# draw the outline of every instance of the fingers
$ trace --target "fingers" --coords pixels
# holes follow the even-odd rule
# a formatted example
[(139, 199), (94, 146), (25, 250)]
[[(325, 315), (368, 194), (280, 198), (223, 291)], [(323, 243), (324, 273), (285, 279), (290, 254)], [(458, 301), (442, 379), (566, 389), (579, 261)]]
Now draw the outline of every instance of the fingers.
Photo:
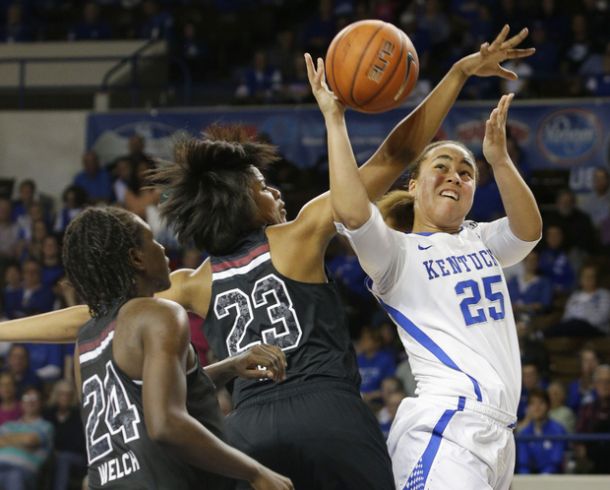
[(536, 52), (536, 49), (532, 47), (533, 48), (513, 49), (508, 49), (506, 52), (506, 56), (511, 59), (516, 58), (521, 58), (528, 57), (532, 55)]
[(519, 33), (502, 43), (502, 49), (512, 48), (520, 44), (527, 36), (529, 32), (527, 28), (523, 28)]
[(492, 43), (492, 47), (495, 48), (500, 47), (505, 40), (510, 30), (509, 24), (505, 24), (498, 35), (494, 40)]
[(304, 55), (307, 71), (308, 78), (310, 82), (311, 84), (315, 78), (315, 70), (312, 57), (309, 53), (305, 53)]
[[(261, 344), (252, 348), (248, 356), (247, 377), (255, 378), (266, 377), (278, 381), (284, 380), (286, 376), (286, 370), (287, 364), (285, 354), (276, 346)], [(259, 366), (266, 368), (264, 372)]]

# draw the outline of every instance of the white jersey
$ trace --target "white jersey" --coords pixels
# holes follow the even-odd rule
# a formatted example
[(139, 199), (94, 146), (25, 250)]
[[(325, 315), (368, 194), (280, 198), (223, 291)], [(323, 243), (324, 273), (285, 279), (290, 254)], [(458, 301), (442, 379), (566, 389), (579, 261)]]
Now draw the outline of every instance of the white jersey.
[(511, 304), (502, 269), (523, 259), (538, 242), (523, 242), (511, 232), (506, 217), (490, 223), (465, 222), (458, 233), (402, 233), (387, 227), (375, 205), (371, 205), (372, 216), (361, 228), (352, 231), (337, 223), (338, 231), (347, 236), (358, 256), (363, 268), (372, 280), (372, 290), (398, 327), (399, 335), (408, 354), (412, 371), (417, 383), (416, 395), (438, 397), (462, 397), (477, 401), (507, 414), (516, 415), (521, 387), (520, 354)]

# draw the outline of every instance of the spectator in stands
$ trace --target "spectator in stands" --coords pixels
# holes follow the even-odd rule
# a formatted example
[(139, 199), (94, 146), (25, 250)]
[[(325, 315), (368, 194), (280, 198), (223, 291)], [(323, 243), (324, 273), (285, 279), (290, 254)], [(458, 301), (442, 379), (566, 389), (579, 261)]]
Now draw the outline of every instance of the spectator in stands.
[(17, 247), (19, 238), (17, 225), (14, 222), (12, 218), (12, 205), (9, 199), (0, 197), (0, 270), (3, 269), (7, 262), (15, 259), (17, 255)]
[(158, 1), (154, 0), (144, 0), (142, 3), (142, 12), (145, 18), (140, 24), (139, 37), (143, 39), (162, 39), (171, 40), (173, 33), (174, 20), (171, 14), (167, 11), (161, 9)]
[(610, 290), (599, 287), (599, 268), (592, 264), (582, 267), (580, 275), (580, 288), (571, 294), (566, 304), (562, 321), (558, 324), (547, 329), (545, 333), (546, 337), (566, 336), (573, 337), (586, 337), (607, 336), (610, 332)]
[(21, 270), (18, 264), (12, 263), (14, 264), (9, 264), (5, 270), (4, 277), (3, 301), (2, 302), (5, 316), (9, 319), (13, 319), (19, 316), (21, 309), (21, 302), (23, 294), (23, 289)]
[(541, 440), (518, 442), (517, 447), (517, 473), (524, 474), (553, 474), (562, 472), (563, 463), (566, 446), (565, 441), (544, 439), (544, 436), (565, 435), (566, 431), (563, 426), (549, 417), (550, 402), (548, 393), (541, 389), (532, 389), (529, 394), (528, 409), (528, 417), (532, 421), (519, 432), (519, 436), (540, 436)]
[(580, 351), (579, 355), (580, 359), (580, 374), (579, 378), (572, 381), (568, 387), (567, 405), (577, 414), (581, 405), (589, 403), (594, 399), (595, 395), (593, 383), (593, 375), (600, 362), (598, 354), (592, 346), (584, 346)]
[[(596, 398), (588, 403), (582, 405), (579, 413), (576, 427), (576, 431), (580, 433), (610, 433), (610, 365), (604, 364), (597, 367), (593, 376), (593, 380), (596, 394)], [(591, 469), (593, 473), (610, 473), (610, 459), (608, 455), (610, 452), (610, 443), (606, 441), (601, 442), (591, 442), (587, 443), (579, 449), (577, 455), (582, 459), (586, 458), (592, 465)]]
[(145, 185), (147, 172), (154, 168), (154, 163), (148, 160), (140, 160), (135, 167), (135, 179), (132, 187), (127, 189), (125, 193), (125, 200), (124, 205), (126, 209), (136, 214), (149, 223), (153, 229), (156, 240), (159, 232), (157, 222), (153, 222), (147, 214), (149, 206), (156, 207), (159, 202), (160, 196), (159, 191), (155, 188), (147, 188)]
[(41, 387), (41, 381), (35, 373), (30, 369), (29, 360), (29, 353), (25, 345), (21, 344), (12, 344), (6, 358), (6, 371), (11, 374), (15, 382), (17, 394), (20, 398), (27, 386)]
[(30, 179), (26, 179), (19, 184), (18, 193), (18, 199), (13, 204), (12, 213), (13, 221), (16, 222), (19, 217), (26, 214), (32, 204), (36, 201), (36, 185), (34, 181)]
[(536, 76), (542, 78), (542, 83), (548, 83), (555, 76), (559, 73), (559, 68), (560, 52), (558, 44), (552, 41), (549, 36), (544, 24), (542, 21), (537, 21), (533, 24), (531, 36), (533, 45), (536, 49), (536, 53), (529, 58), (530, 64), (536, 67)]
[(539, 256), (539, 268), (542, 275), (550, 279), (554, 293), (565, 296), (571, 292), (574, 286), (575, 274), (564, 245), (564, 233), (562, 228), (557, 225), (547, 225), (544, 231), (544, 241), (542, 249)]
[(17, 421), (9, 422), (0, 426), (0, 480), (9, 490), (24, 490), (35, 487), (37, 476), (42, 466), (51, 454), (53, 441), (53, 425), (41, 418), (42, 406), (42, 397), (40, 391), (33, 386), (25, 390), (21, 398), (23, 413), (22, 417)]
[(317, 12), (304, 25), (301, 43), (302, 51), (311, 53), (314, 59), (318, 56), (322, 56), (330, 43), (337, 32), (337, 21), (334, 14), (333, 5), (333, 0), (320, 0)]
[(91, 150), (84, 153), (82, 160), (83, 170), (74, 177), (74, 184), (84, 190), (87, 194), (90, 202), (94, 203), (103, 202), (109, 203), (113, 200), (112, 183), (109, 175), (106, 170), (100, 167), (98, 156), (94, 151)]
[(241, 82), (236, 91), (235, 96), (239, 100), (251, 103), (268, 103), (275, 102), (282, 89), (282, 74), (278, 69), (268, 63), (266, 53), (262, 50), (257, 50), (254, 54), (251, 66), (244, 71)]
[(607, 42), (604, 54), (599, 57), (597, 70), (594, 71), (589, 77), (586, 82), (586, 88), (590, 95), (595, 96), (610, 96), (610, 42)]
[(514, 93), (520, 96), (527, 96), (530, 92), (530, 79), (534, 73), (533, 66), (529, 60), (527, 62), (517, 58), (502, 64), (505, 68), (514, 72), (520, 77), (515, 80), (510, 80), (502, 79), (500, 82), (500, 90), (504, 93)]
[(41, 281), (43, 285), (52, 289), (54, 288), (57, 283), (64, 275), (64, 269), (61, 260), (61, 251), (57, 237), (53, 235), (49, 235), (44, 238), (42, 245), (41, 268)]
[(22, 416), (22, 411), (20, 402), (17, 396), (15, 381), (9, 372), (0, 372), (0, 426), (6, 422), (17, 420)]
[(608, 169), (599, 167), (595, 169), (593, 174), (592, 191), (579, 197), (578, 204), (581, 210), (588, 214), (594, 225), (599, 228), (602, 222), (609, 216), (610, 206), (610, 177)]
[[(30, 240), (25, 241), (21, 244), (23, 248), (20, 255), (20, 260), (24, 261), (27, 259), (39, 261), (42, 259), (42, 251), (44, 240), (48, 235), (48, 228), (46, 222), (41, 219), (37, 219), (32, 222), (32, 228)], [(31, 208), (38, 207), (38, 205), (35, 205)]]
[(67, 490), (71, 475), (75, 475), (81, 478), (85, 475), (87, 466), (85, 442), (84, 434), (74, 386), (72, 382), (65, 380), (59, 380), (54, 384), (48, 404), (48, 408), (44, 410), (44, 418), (53, 425), (54, 435), (53, 490)]
[(505, 215), (503, 206), (498, 187), (494, 178), (491, 167), (484, 159), (482, 155), (477, 155), (476, 162), (478, 174), (477, 179), (477, 190), (475, 194), (469, 218), (475, 221), (486, 222), (492, 221)]
[(42, 204), (38, 201), (34, 201), (29, 206), (26, 213), (19, 215), (16, 222), (18, 226), (20, 243), (18, 249), (18, 255), (22, 254), (26, 244), (32, 240), (34, 233), (34, 222), (41, 221), (46, 224), (48, 223), (45, 211)]
[(523, 260), (523, 268), (507, 282), (514, 313), (516, 318), (527, 322), (534, 316), (547, 312), (551, 308), (553, 297), (553, 287), (551, 281), (546, 277), (539, 275), (539, 252), (535, 249)]
[(32, 32), (31, 27), (24, 19), (22, 4), (16, 1), (8, 6), (6, 12), (6, 21), (4, 26), (0, 30), (0, 41), (11, 43), (23, 42), (32, 40)]
[(570, 32), (563, 48), (564, 53), (563, 60), (563, 72), (569, 75), (577, 75), (581, 66), (595, 49), (592, 37), (587, 24), (587, 20), (585, 16), (581, 14), (576, 14), (571, 19), (571, 27)]
[(70, 185), (62, 192), (62, 200), (63, 206), (57, 214), (55, 224), (53, 229), (55, 233), (63, 234), (71, 220), (75, 218), (84, 208), (88, 199), (86, 192), (81, 187), (74, 185)]
[(559, 381), (552, 381), (549, 385), (547, 389), (550, 404), (549, 417), (563, 426), (566, 431), (570, 433), (574, 431), (576, 419), (575, 415), (572, 409), (566, 406), (566, 393), (564, 385)]
[(545, 389), (545, 384), (541, 376), (539, 366), (530, 360), (526, 359), (522, 363), (522, 389), (517, 411), (517, 417), (519, 421), (519, 427), (522, 427), (528, 424), (532, 420), (526, 418), (530, 392), (535, 389)]
[(537, 15), (537, 21), (541, 22), (544, 26), (545, 30), (549, 35), (551, 41), (560, 45), (564, 43), (569, 33), (570, 25), (570, 19), (562, 10), (556, 0), (542, 0), (540, 7), (540, 11)]
[(402, 382), (398, 377), (393, 376), (383, 379), (381, 387), (381, 394), (382, 406), (377, 415), (380, 426), (386, 440), (389, 433), (390, 428), (396, 414), (396, 411), (401, 400), (407, 396), (404, 390)]
[(362, 380), (360, 388), (364, 400), (377, 409), (381, 401), (381, 386), (384, 379), (395, 375), (396, 367), (394, 358), (392, 354), (382, 348), (382, 341), (379, 330), (373, 327), (367, 325), (362, 328), (360, 338), (358, 342), (358, 349), (357, 362)]
[(120, 158), (116, 160), (113, 172), (115, 179), (113, 185), (113, 189), (116, 202), (121, 205), (125, 205), (125, 201), (126, 195), (129, 190), (133, 191), (134, 181), (134, 167), (129, 159), (125, 158)]
[(141, 161), (145, 161), (154, 166), (154, 161), (152, 157), (145, 152), (146, 142), (145, 138), (141, 135), (137, 133), (133, 133), (129, 138), (127, 143), (128, 147), (128, 153), (120, 157), (116, 160), (118, 162), (119, 160), (126, 159), (130, 161), (132, 168), (132, 177), (136, 179), (136, 170)]
[(41, 270), (40, 264), (34, 260), (28, 259), (22, 264), (23, 281), (22, 298), (18, 316), (28, 316), (40, 313), (48, 312), (53, 310), (55, 298), (53, 291), (42, 283)]
[(574, 193), (569, 189), (563, 189), (557, 195), (555, 206), (555, 210), (545, 213), (544, 218), (544, 222), (547, 227), (551, 225), (557, 225), (561, 227), (565, 236), (565, 244), (568, 251), (572, 251), (573, 247), (589, 254), (594, 253), (598, 247), (598, 242), (596, 232), (589, 216), (585, 213), (576, 207), (576, 199)]
[(100, 8), (94, 1), (89, 1), (84, 4), (82, 14), (82, 20), (71, 27), (68, 33), (68, 39), (72, 41), (77, 40), (104, 40), (112, 38), (112, 34), (110, 25), (100, 17)]

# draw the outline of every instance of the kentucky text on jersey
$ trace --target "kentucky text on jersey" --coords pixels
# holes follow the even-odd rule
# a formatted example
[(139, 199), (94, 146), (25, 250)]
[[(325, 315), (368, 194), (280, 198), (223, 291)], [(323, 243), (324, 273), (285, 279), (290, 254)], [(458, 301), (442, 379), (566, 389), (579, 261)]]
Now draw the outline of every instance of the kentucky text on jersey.
[(440, 259), (436, 259), (426, 260), (422, 263), (425, 268), (428, 275), (428, 279), (431, 280), (444, 276), (459, 274), (473, 270), (481, 270), (485, 268), (493, 268), (499, 265), (492, 252), (488, 249), (483, 249), (474, 253), (456, 256), (451, 256)]
[(104, 485), (109, 482), (116, 480), (139, 470), (141, 466), (136, 456), (132, 451), (129, 451), (116, 458), (107, 461), (100, 464), (98, 468), (101, 484)]

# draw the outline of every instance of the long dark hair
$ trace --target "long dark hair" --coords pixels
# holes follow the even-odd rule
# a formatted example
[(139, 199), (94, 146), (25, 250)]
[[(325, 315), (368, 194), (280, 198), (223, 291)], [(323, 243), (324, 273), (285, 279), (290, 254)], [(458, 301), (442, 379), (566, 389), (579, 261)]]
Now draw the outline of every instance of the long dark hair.
[(68, 226), (64, 237), (63, 250), (63, 259), (67, 276), (79, 296), (86, 302), (93, 317), (105, 316), (113, 306), (122, 303), (136, 295), (135, 270), (131, 261), (129, 251), (142, 246), (141, 230), (133, 214), (120, 208), (110, 207), (95, 207), (84, 210)]

